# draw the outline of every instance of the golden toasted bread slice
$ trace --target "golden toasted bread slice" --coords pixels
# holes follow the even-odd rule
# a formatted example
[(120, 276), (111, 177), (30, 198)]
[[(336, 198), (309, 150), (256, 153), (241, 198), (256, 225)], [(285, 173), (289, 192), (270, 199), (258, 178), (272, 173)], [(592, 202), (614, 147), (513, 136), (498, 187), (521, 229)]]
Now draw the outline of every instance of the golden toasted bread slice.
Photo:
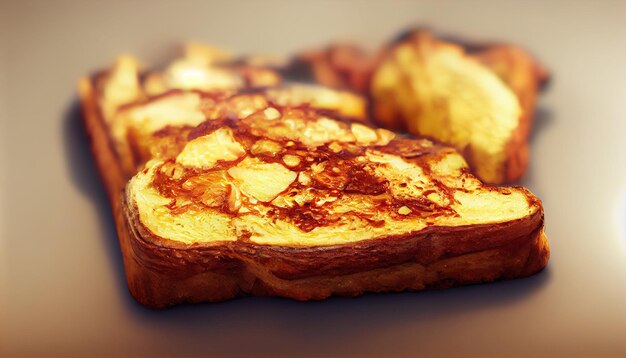
[(473, 170), (482, 180), (492, 183), (504, 183), (517, 180), (523, 175), (528, 161), (528, 147), (527, 140), (531, 127), (537, 94), (548, 77), (546, 70), (522, 48), (507, 44), (479, 45), (435, 38), (428, 31), (420, 30), (407, 33), (391, 46), (371, 55), (354, 45), (337, 44), (318, 51), (308, 51), (298, 55), (288, 74), (303, 67), (309, 71), (316, 82), (339, 88), (347, 88), (369, 94), (373, 118), (383, 127), (394, 130), (407, 130), (412, 133), (431, 137), (454, 146), (463, 152)]
[[(129, 179), (149, 159), (163, 156), (180, 149), (180, 144), (191, 128), (208, 119), (224, 116), (244, 117), (254, 112), (267, 109), (269, 114), (274, 106), (288, 107), (316, 108), (338, 116), (366, 122), (366, 103), (362, 96), (346, 91), (341, 91), (314, 85), (296, 84), (280, 85), (280, 78), (276, 72), (249, 65), (232, 66), (225, 62), (228, 58), (220, 52), (198, 45), (186, 46), (186, 55), (170, 64), (165, 71), (142, 73), (136, 60), (128, 56), (119, 57), (112, 68), (99, 74), (93, 79), (84, 78), (80, 83), (84, 98), (94, 96), (106, 125), (110, 131), (124, 171)], [(237, 93), (243, 89), (245, 93)]]
[[(462, 47), (452, 43), (438, 40), (429, 33), (419, 31), (394, 45), (373, 72), (370, 87), (374, 115), (383, 125), (394, 128), (405, 127), (412, 133), (429, 136), (450, 144), (463, 152), (475, 172), (482, 180), (492, 183), (510, 182), (519, 179), (525, 171), (528, 160), (528, 136), (531, 114), (526, 111), (532, 110), (529, 97), (518, 97), (515, 91), (492, 70), (475, 57), (466, 53)], [(516, 87), (519, 83), (512, 77), (508, 80)], [(515, 72), (504, 69), (499, 72), (503, 75)], [(483, 58), (486, 62), (490, 54), (483, 54)], [(529, 91), (536, 93), (536, 88), (530, 87)], [(522, 106), (521, 100), (525, 101), (526, 108)]]
[(281, 117), (269, 117), (262, 112), (242, 118), (225, 118), (209, 120), (193, 130), (181, 152), (173, 158), (150, 161), (127, 185), (124, 208), (137, 265), (130, 289), (140, 302), (159, 307), (189, 301), (220, 300), (244, 294), (285, 296), (301, 300), (320, 299), (333, 294), (354, 295), (369, 291), (413, 290), (529, 275), (545, 267), (549, 250), (543, 232), (543, 210), (539, 200), (522, 187), (487, 187), (470, 173), (462, 156), (452, 148), (440, 146), (426, 139), (397, 138), (391, 132), (301, 109), (278, 109)]
[(451, 144), (462, 150), (480, 178), (489, 182), (500, 183), (508, 180), (507, 170), (511, 161), (507, 152), (507, 146), (514, 146), (510, 153), (525, 155), (524, 143), (511, 143), (515, 138), (514, 134), (520, 124), (521, 108), (515, 95), (493, 72), (465, 54), (461, 47), (437, 40), (427, 33), (420, 32), (394, 46), (390, 52), (373, 73), (371, 86), (374, 116), (385, 126), (394, 127), (405, 125), (410, 132), (429, 136)]

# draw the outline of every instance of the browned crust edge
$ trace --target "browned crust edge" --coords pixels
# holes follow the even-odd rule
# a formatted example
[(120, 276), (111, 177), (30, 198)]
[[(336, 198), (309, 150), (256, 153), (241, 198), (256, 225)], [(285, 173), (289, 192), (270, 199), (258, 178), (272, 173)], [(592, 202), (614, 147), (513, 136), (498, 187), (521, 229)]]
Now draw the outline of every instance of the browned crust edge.
[(122, 190), (127, 182), (96, 101), (93, 83), (90, 78), (82, 78), (79, 85), (84, 121), (97, 167), (108, 194), (115, 220), (130, 293), (141, 303), (152, 308), (162, 308), (184, 303), (218, 301), (244, 295), (267, 295), (288, 297), (299, 300), (323, 299), (332, 295), (354, 296), (367, 292), (397, 291), (447, 287), (527, 276), (539, 271), (547, 265), (549, 250), (543, 231), (543, 211), (524, 219), (498, 225), (472, 226), (441, 230), (427, 229), (415, 234), (390, 237), (383, 240), (367, 240), (353, 244), (299, 248), (260, 245), (247, 242), (185, 245), (153, 236), (137, 219), (136, 212), (124, 204)]

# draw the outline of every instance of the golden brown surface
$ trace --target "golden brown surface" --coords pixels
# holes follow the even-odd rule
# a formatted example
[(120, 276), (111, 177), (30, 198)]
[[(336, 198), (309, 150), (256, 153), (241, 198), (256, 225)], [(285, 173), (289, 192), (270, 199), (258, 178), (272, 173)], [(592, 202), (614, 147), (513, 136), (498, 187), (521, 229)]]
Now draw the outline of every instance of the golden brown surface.
[[(472, 164), (477, 175), (483, 180), (493, 183), (500, 183), (517, 179), (525, 168), (525, 160), (511, 157), (515, 155), (525, 156), (527, 143), (516, 134), (522, 116), (520, 104), (514, 93), (492, 72), (477, 61), (466, 55), (461, 47), (437, 40), (428, 33), (418, 32), (393, 46), (373, 74), (371, 84), (372, 105), (374, 116), (384, 125), (391, 127), (406, 126), (409, 132), (432, 137), (453, 145), (465, 154), (468, 162)], [(519, 165), (514, 168), (509, 167), (514, 163)], [(513, 146), (509, 154), (506, 148)]]
[[(539, 201), (525, 189), (485, 187), (469, 173), (463, 159), (453, 150), (422, 139), (395, 138), (392, 133), (362, 124), (362, 119), (335, 119), (336, 112), (295, 103), (276, 103), (269, 92), (244, 93), (224, 92), (170, 91), (129, 107), (120, 105), (118, 113), (135, 110), (144, 111), (135, 130), (147, 129), (145, 137), (119, 136), (114, 128), (134, 128), (114, 124), (133, 122), (115, 115), (108, 122), (91, 79), (80, 82), (85, 120), (98, 166), (111, 198), (131, 292), (140, 302), (153, 307), (164, 307), (183, 302), (216, 301), (243, 294), (278, 295), (304, 300), (325, 298), (332, 294), (355, 295), (367, 292), (443, 287), (530, 275), (544, 267), (549, 253), (543, 230), (543, 211)], [(148, 152), (145, 160), (153, 158), (127, 187), (125, 203), (120, 193), (126, 176), (137, 164), (123, 168), (128, 155), (117, 149), (126, 137), (131, 148), (138, 143), (167, 151)], [(170, 111), (149, 109), (155, 102), (172, 101)], [(200, 126), (184, 123), (195, 116)], [(213, 105), (197, 105), (209, 97)], [(165, 122), (163, 129), (150, 127)]]
[(380, 129), (373, 129), (362, 124), (336, 120), (309, 110), (271, 107), (276, 114), (268, 117), (266, 109), (251, 114), (244, 118), (209, 120), (191, 131), (188, 142), (176, 157), (152, 161), (130, 181), (127, 192), (131, 206), (136, 206), (144, 225), (160, 237), (187, 243), (242, 240), (275, 245), (325, 245), (346, 243), (419, 231), (429, 226), (451, 226), (498, 223), (528, 217), (541, 209), (536, 198), (523, 189), (486, 187), (471, 175), (462, 157), (453, 149), (437, 145), (426, 139), (395, 138), (393, 133)]

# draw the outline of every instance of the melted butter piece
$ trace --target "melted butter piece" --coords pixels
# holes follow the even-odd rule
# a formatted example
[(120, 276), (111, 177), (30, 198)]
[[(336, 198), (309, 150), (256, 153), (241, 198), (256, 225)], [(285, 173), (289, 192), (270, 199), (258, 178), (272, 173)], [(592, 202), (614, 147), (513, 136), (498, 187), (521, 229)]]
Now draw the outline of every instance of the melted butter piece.
[(176, 162), (188, 167), (205, 168), (211, 168), (219, 161), (232, 161), (238, 159), (246, 153), (245, 149), (240, 143), (236, 141), (230, 128), (226, 127), (222, 127), (207, 135), (196, 138), (188, 143), (177, 157)]
[(210, 67), (204, 64), (188, 59), (181, 59), (172, 63), (168, 68), (164, 75), (164, 80), (167, 88), (188, 89), (195, 89), (207, 91), (214, 90), (224, 90), (240, 88), (244, 86), (244, 82), (240, 75), (235, 71), (216, 67)]
[(367, 160), (381, 165), (375, 166), (375, 171), (377, 176), (385, 178), (390, 181), (389, 190), (393, 196), (399, 198), (405, 198), (420, 197), (425, 190), (429, 189), (433, 189), (433, 185), (429, 177), (425, 175), (421, 167), (406, 161), (400, 157), (372, 150), (368, 150), (366, 153)]
[(263, 154), (265, 155), (274, 156), (281, 152), (283, 148), (281, 144), (277, 142), (270, 140), (261, 139), (257, 141), (252, 145), (251, 149), (251, 153), (255, 155)]
[(300, 157), (293, 155), (287, 155), (283, 156), (283, 162), (289, 167), (294, 167), (298, 166), (301, 162), (301, 161)]
[(244, 195), (251, 197), (262, 202), (270, 202), (279, 194), (288, 188), (291, 183), (296, 179), (298, 174), (277, 163), (265, 163), (257, 158), (247, 157), (236, 166), (229, 169), (228, 173), (232, 178)]
[(332, 141), (352, 141), (354, 140), (352, 135), (336, 121), (323, 117), (315, 121), (307, 122), (305, 129), (297, 139), (306, 145), (315, 146), (328, 143)]
[(375, 130), (371, 128), (358, 123), (351, 124), (351, 130), (356, 139), (360, 143), (367, 144), (375, 142), (379, 139)]

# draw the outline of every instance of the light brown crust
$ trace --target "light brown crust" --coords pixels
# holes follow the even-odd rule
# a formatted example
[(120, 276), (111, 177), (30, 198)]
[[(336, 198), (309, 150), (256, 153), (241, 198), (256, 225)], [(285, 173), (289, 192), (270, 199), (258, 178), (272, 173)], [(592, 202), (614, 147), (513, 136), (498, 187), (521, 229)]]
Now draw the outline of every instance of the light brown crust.
[[(203, 246), (183, 249), (163, 247), (137, 248), (138, 245), (154, 245), (136, 232), (125, 231), (125, 235), (121, 238), (122, 248), (132, 252), (131, 258), (125, 259), (130, 291), (137, 300), (147, 306), (160, 308), (182, 303), (207, 302), (219, 301), (244, 295), (289, 297), (298, 300), (319, 300), (333, 295), (354, 296), (367, 292), (378, 292), (446, 288), (464, 284), (487, 282), (531, 275), (545, 267), (549, 254), (546, 238), (539, 227), (528, 237), (516, 238), (493, 248), (467, 252), (459, 255), (432, 260), (425, 255), (421, 260), (410, 257), (397, 263), (385, 262), (386, 256), (370, 256), (362, 252), (357, 245), (349, 245), (329, 249), (342, 252), (344, 258), (327, 251), (336, 265), (353, 263), (350, 272), (316, 272), (310, 268), (304, 277), (292, 277), (279, 274), (266, 259), (275, 260), (281, 249), (256, 245), (248, 246), (244, 244)], [(314, 254), (326, 249), (313, 248), (305, 250), (290, 250), (289, 259), (320, 266), (324, 260), (307, 258), (307, 254)], [(361, 258), (380, 259), (380, 265), (367, 266), (346, 258), (351, 256)], [(389, 242), (389, 257), (404, 255), (403, 249)], [(157, 252), (160, 257), (152, 263), (141, 260), (146, 257), (153, 259)], [(115, 217), (126, 229), (135, 225), (127, 225), (123, 218)], [(435, 241), (444, 240), (443, 235), (429, 238)], [(164, 258), (170, 258), (169, 266), (163, 266)], [(406, 241), (410, 242), (419, 241), (417, 236)], [(230, 257), (235, 251), (240, 258)], [(239, 246), (238, 251), (233, 250), (233, 246)]]
[(261, 245), (243, 241), (226, 243), (186, 245), (154, 236), (136, 219), (137, 212), (123, 202), (122, 191), (128, 177), (123, 171), (96, 101), (92, 80), (83, 78), (79, 86), (86, 130), (91, 140), (94, 157), (112, 207), (125, 266), (129, 291), (139, 302), (149, 307), (162, 308), (182, 303), (219, 301), (242, 295), (276, 295), (301, 300), (323, 299), (332, 295), (354, 296), (367, 292), (414, 290), (449, 287), (531, 275), (544, 268), (550, 255), (543, 231), (543, 210), (523, 219), (497, 225), (473, 226), (442, 229), (429, 228), (413, 234), (336, 246), (299, 248)]
[(104, 121), (96, 99), (95, 88), (91, 79), (83, 77), (79, 81), (79, 92), (81, 99), (81, 105), (85, 129), (90, 139), (92, 153), (93, 153), (99, 173), (107, 192), (110, 201), (112, 205), (116, 203), (117, 199), (130, 176), (122, 168), (121, 162), (115, 149), (112, 139), (108, 134), (108, 129)]

